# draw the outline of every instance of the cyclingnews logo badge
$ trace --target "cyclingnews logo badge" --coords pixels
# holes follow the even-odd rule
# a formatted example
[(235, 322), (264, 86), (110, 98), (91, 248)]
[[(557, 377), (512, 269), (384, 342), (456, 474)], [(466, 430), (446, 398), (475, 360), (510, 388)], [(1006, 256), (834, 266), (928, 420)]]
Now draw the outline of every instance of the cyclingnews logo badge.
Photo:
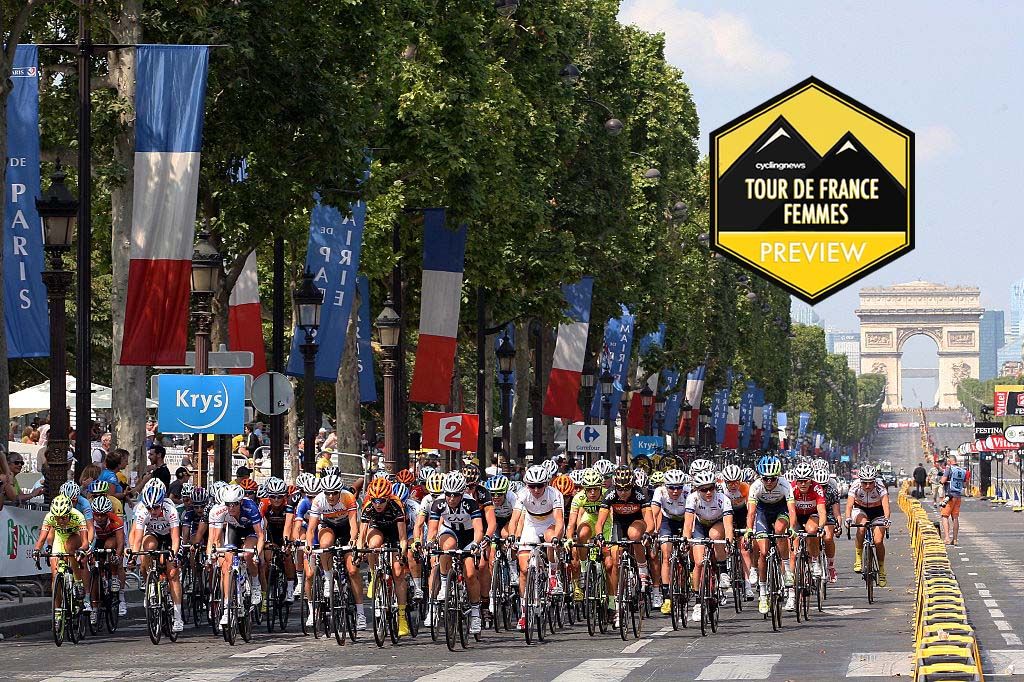
[(816, 303), (914, 248), (913, 156), (914, 133), (819, 80), (811, 77), (710, 133), (711, 193), (711, 236), (714, 249), (775, 282), (807, 303)]
[(164, 433), (175, 433), (237, 434), (242, 432), (245, 415), (245, 378), (241, 376), (216, 376), (172, 375), (160, 375), (158, 386), (158, 420)]

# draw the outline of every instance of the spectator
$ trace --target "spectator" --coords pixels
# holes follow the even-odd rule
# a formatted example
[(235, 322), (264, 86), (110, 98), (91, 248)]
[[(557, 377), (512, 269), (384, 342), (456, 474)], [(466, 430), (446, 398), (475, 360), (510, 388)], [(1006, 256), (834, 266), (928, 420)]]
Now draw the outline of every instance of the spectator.
[(91, 446), (91, 454), (92, 462), (96, 464), (102, 464), (105, 460), (106, 456), (110, 451), (112, 439), (112, 434), (108, 432), (103, 434), (97, 442), (93, 442)]
[(30, 426), (23, 431), (21, 442), (25, 444), (34, 443), (38, 443), (38, 436), (33, 428)]
[(5, 500), (16, 503), (23, 503), (43, 493), (45, 489), (41, 478), (28, 492), (23, 491), (16, 478), (24, 470), (24, 460), (23, 455), (16, 453), (0, 453), (0, 468), (3, 468), (3, 461), (8, 465), (3, 469), (6, 473), (0, 475), (0, 508)]
[(84, 495), (89, 492), (89, 488), (94, 481), (99, 480), (101, 469), (97, 464), (89, 463), (83, 470), (79, 478), (78, 482), (82, 489)]
[[(6, 502), (17, 503), (19, 499), (20, 490), (17, 485), (16, 480), (16, 473), (12, 473), (12, 469), (9, 465), (8, 457), (7, 453), (0, 453), (0, 509)], [(20, 469), (21, 467), (14, 467)]]
[(236, 474), (234, 483), (241, 485), (245, 481), (250, 479), (252, 471), (249, 467), (242, 465), (236, 470)]
[(182, 504), (182, 500), (181, 493), (183, 485), (188, 482), (192, 472), (187, 468), (182, 466), (177, 468), (175, 472), (175, 479), (168, 488), (168, 494), (172, 499), (175, 504)]
[(913, 471), (912, 475), (915, 485), (915, 497), (919, 499), (923, 499), (925, 494), (925, 486), (928, 474), (920, 461), (917, 466)]
[(246, 424), (244, 427), (244, 443), (249, 453), (253, 453), (260, 445), (258, 436), (255, 433), (252, 425)]
[(125, 457), (129, 454), (124, 449), (117, 449), (108, 453), (104, 459), (104, 467), (98, 476), (98, 480), (106, 482), (110, 485), (111, 489), (110, 496), (123, 500), (124, 496), (124, 488), (117, 476), (117, 473), (122, 457), (123, 452)]
[(962, 499), (968, 478), (968, 472), (957, 465), (956, 456), (950, 456), (947, 468), (942, 477), (941, 481), (945, 490), (945, 497), (941, 505), (941, 525), (945, 543), (951, 545), (956, 545), (958, 537), (959, 525), (959, 515)]
[(22, 428), (20, 423), (15, 418), (10, 421), (9, 436), (8, 440), (13, 441), (21, 441)]
[(932, 500), (935, 505), (939, 504), (941, 500), (943, 487), (941, 481), (944, 471), (944, 462), (938, 461), (929, 471), (929, 478), (931, 486), (931, 492)]
[(338, 439), (336, 431), (331, 430), (327, 435), (323, 443), (322, 450), (334, 450), (337, 446)]
[(39, 441), (38, 441), (41, 446), (45, 446), (48, 441), (48, 433), (50, 429), (50, 425), (48, 421), (48, 418), (44, 418), (41, 423), (39, 427)]
[(150, 464), (147, 468), (147, 474), (140, 479), (135, 491), (141, 491), (142, 487), (150, 480), (154, 478), (161, 480), (166, 487), (170, 487), (171, 475), (169, 470), (165, 463), (166, 449), (161, 445), (155, 445), (147, 452)]

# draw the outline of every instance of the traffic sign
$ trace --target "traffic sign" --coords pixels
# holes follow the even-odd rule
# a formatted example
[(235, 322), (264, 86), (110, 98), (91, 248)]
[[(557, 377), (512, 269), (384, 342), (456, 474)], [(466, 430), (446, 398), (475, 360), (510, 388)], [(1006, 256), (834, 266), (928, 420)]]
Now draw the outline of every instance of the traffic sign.
[(474, 452), (478, 450), (478, 434), (479, 420), (477, 414), (428, 412), (423, 412), (422, 448), (427, 449)]
[(567, 433), (567, 452), (581, 452), (602, 453), (606, 452), (607, 438), (607, 425), (584, 425), (576, 424), (569, 426)]
[[(233, 351), (221, 350), (208, 352), (208, 369), (247, 369), (253, 367), (254, 359), (252, 351)], [(195, 369), (195, 351), (186, 351), (184, 365), (168, 366), (157, 366), (156, 369), (166, 370), (173, 369)]]
[(266, 372), (258, 377), (253, 381), (250, 395), (254, 408), (263, 414), (270, 416), (284, 414), (293, 404), (295, 399), (293, 387), (285, 375), (277, 372)]

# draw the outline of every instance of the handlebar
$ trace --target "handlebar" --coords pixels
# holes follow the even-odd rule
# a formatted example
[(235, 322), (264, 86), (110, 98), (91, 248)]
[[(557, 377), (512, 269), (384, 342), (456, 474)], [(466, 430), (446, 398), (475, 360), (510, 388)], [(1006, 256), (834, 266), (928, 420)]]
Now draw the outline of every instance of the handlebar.
[(319, 555), (327, 553), (333, 554), (334, 553), (341, 553), (358, 551), (354, 545), (347, 545), (341, 546), (337, 545), (333, 545), (329, 547), (310, 549), (308, 554)]

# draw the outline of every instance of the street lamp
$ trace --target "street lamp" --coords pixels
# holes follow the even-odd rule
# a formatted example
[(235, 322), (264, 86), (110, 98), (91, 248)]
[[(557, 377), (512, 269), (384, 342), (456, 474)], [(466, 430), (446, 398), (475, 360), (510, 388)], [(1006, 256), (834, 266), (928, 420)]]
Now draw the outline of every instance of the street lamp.
[(614, 447), (614, 428), (611, 418), (611, 397), (614, 391), (614, 381), (615, 377), (611, 374), (609, 366), (605, 365), (599, 378), (602, 403), (603, 418), (607, 427), (606, 456), (611, 457)]
[(395, 356), (398, 348), (401, 329), (401, 319), (394, 307), (393, 301), (389, 298), (385, 301), (383, 309), (375, 321), (379, 342), (384, 352), (382, 371), (384, 387), (385, 451), (385, 464), (389, 471), (394, 472), (397, 441), (397, 421), (395, 417), (396, 377), (397, 358)]
[(664, 427), (666, 403), (666, 398), (664, 394), (659, 392), (654, 403), (654, 420), (658, 427), (657, 436), (664, 438)]
[[(202, 232), (194, 248), (191, 267), (191, 287), (194, 303), (191, 318), (195, 328), (195, 348), (194, 375), (202, 375), (207, 373), (210, 348), (210, 333), (212, 325), (212, 300), (219, 283), (222, 257), (209, 239), (209, 233)], [(197, 481), (207, 484), (205, 478), (209, 472), (209, 466), (206, 460), (205, 434), (199, 433), (197, 437), (196, 457), (197, 461)], [(221, 452), (217, 464), (217, 477), (222, 480), (230, 480), (230, 466), (229, 453)]]
[(518, 8), (519, 4), (518, 0), (494, 0), (494, 7), (497, 14), (502, 17), (507, 18), (511, 17), (515, 13)]
[(318, 348), (315, 338), (320, 322), (320, 316), (324, 293), (314, 284), (312, 272), (307, 268), (304, 273), (300, 287), (293, 292), (293, 305), (295, 309), (299, 328), (304, 332), (304, 341), (300, 347), (304, 363), (303, 400), (303, 438), (304, 442), (302, 468), (305, 472), (314, 473), (316, 460), (315, 443), (318, 421), (315, 406), (315, 360)]
[(628, 408), (634, 392), (633, 388), (624, 382), (622, 387), (618, 419), (620, 430), (620, 436), (617, 451), (618, 459), (620, 464), (626, 463), (625, 458), (627, 443), (627, 430)]
[(581, 75), (580, 69), (576, 65), (569, 61), (561, 70), (559, 75), (563, 83), (567, 86), (574, 86), (579, 82)]
[(655, 400), (655, 396), (653, 391), (649, 385), (646, 385), (639, 393), (644, 420), (644, 427), (645, 435), (649, 435), (652, 427), (652, 410)]
[(68, 414), (66, 402), (66, 300), (73, 273), (64, 269), (63, 256), (74, 239), (79, 203), (65, 185), (66, 176), (58, 162), (52, 175), (50, 188), (36, 202), (36, 208), (43, 222), (46, 253), (49, 258), (49, 269), (40, 273), (47, 290), (49, 307), (50, 357), (50, 429), (45, 457), (46, 465), (44, 470), (45, 500), (50, 502), (67, 478), (68, 462)]
[(500, 384), (502, 412), (502, 448), (507, 461), (510, 457), (510, 428), (511, 406), (510, 402), (511, 386), (511, 377), (516, 355), (515, 349), (506, 330), (499, 342), (496, 352), (499, 370), (502, 380)]
[(673, 220), (679, 222), (686, 222), (689, 215), (689, 210), (687, 204), (681, 200), (674, 203), (671, 209), (671, 215)]

